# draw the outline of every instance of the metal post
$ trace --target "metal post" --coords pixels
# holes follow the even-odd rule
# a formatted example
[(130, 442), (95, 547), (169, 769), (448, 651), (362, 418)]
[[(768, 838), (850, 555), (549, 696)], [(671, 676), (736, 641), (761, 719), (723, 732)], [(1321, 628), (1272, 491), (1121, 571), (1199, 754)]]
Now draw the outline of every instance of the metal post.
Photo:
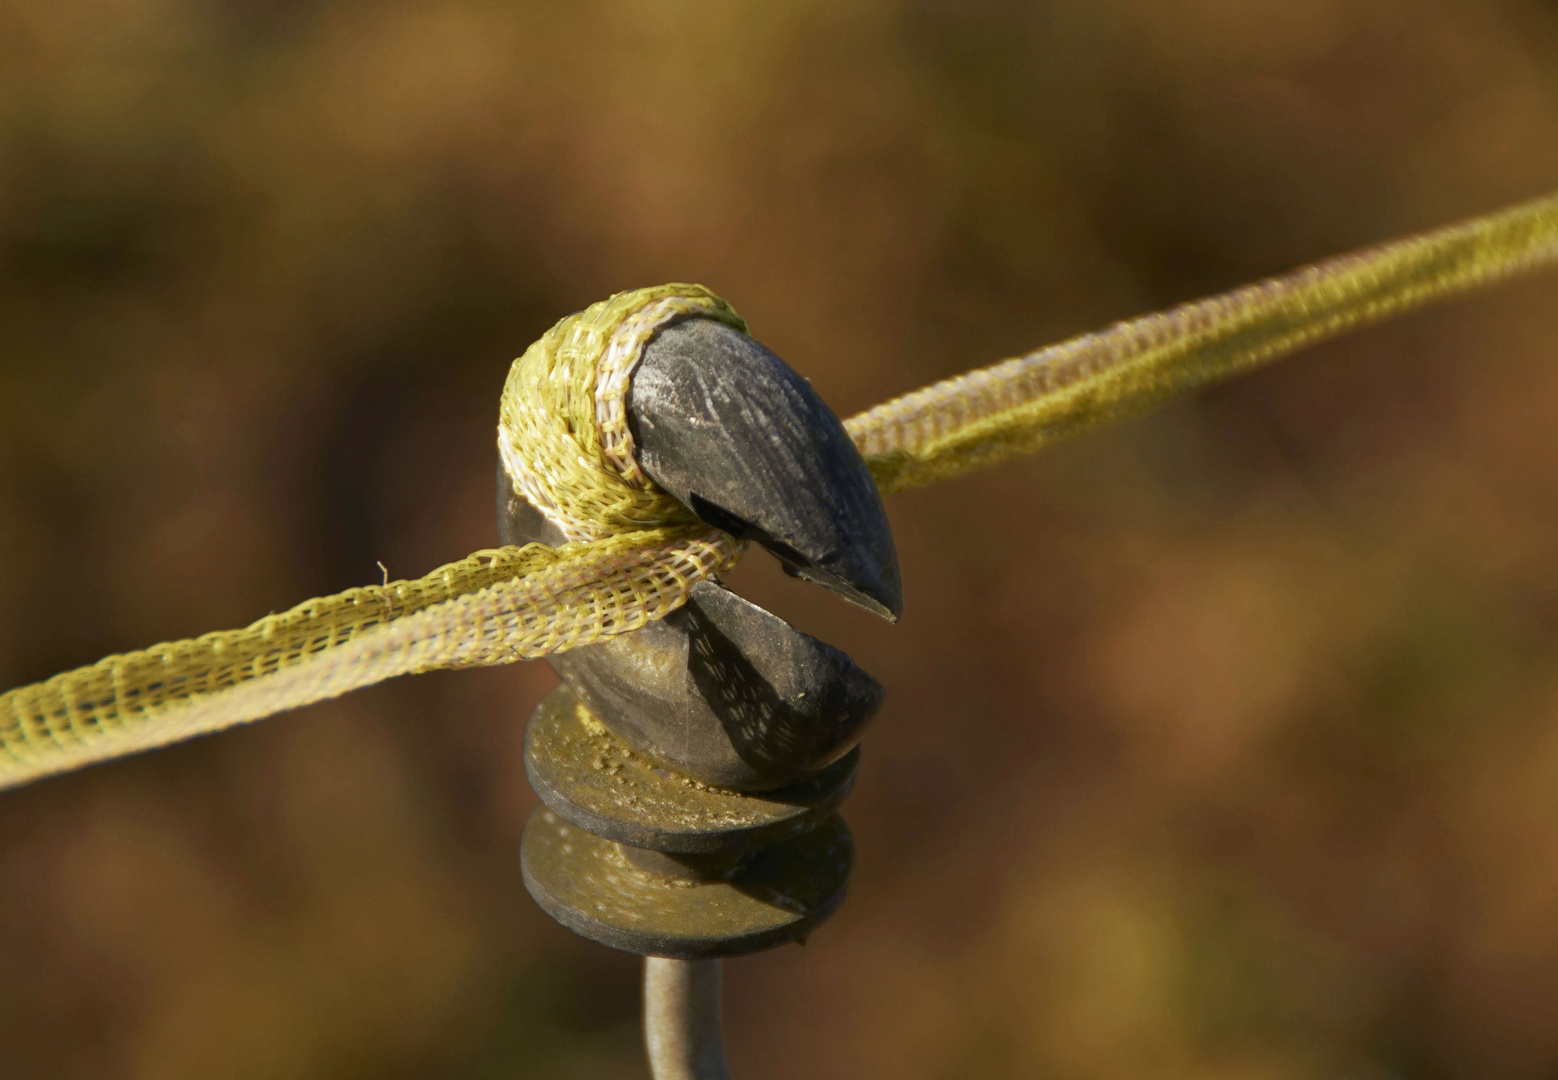
[(651, 956), (644, 957), (644, 1033), (652, 1080), (732, 1080), (723, 1049), (721, 1026), (722, 960), (714, 959), (687, 961)]

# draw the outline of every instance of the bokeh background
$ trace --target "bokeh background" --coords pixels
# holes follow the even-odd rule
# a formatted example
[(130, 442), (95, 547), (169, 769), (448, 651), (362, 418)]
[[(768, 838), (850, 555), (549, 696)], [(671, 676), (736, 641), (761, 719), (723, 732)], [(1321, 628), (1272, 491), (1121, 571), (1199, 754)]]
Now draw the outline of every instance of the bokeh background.
[[(1558, 188), (1558, 9), (1548, 0), (598, 0), (3, 0), (0, 4), (0, 687), (30, 682), (117, 650), (242, 624), (321, 592), (424, 571), (491, 543), (496, 401), (509, 360), (556, 318), (620, 288), (676, 279), (714, 286), (845, 415), (930, 380), (1312, 259)], [(890, 628), (749, 558), (737, 587), (854, 654), (889, 687), (848, 812), (859, 846), (851, 900), (810, 943), (727, 965), (731, 1057), (738, 1078), (1541, 1078), (1558, 1065), (1558, 280), (1548, 275), (1369, 331), (1040, 456), (891, 501), (909, 604)], [(521, 887), (517, 838), (534, 802), (520, 768), (521, 725), (555, 678), (544, 664), (412, 678), (250, 727), (0, 795), (0, 1076), (22, 1078), (641, 1078), (635, 960), (576, 939), (541, 915)]]

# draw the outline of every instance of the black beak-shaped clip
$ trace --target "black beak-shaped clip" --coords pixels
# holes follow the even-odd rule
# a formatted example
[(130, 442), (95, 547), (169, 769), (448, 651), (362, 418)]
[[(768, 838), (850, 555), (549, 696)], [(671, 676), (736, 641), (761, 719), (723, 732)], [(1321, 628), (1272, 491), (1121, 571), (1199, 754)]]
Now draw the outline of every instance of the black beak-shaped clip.
[(721, 322), (693, 318), (666, 328), (649, 344), (633, 376), (627, 410), (639, 465), (648, 476), (709, 524), (768, 549), (794, 575), (819, 584), (892, 622), (902, 613), (902, 590), (896, 551), (885, 510), (865, 462), (833, 412), (806, 380), (766, 347)]

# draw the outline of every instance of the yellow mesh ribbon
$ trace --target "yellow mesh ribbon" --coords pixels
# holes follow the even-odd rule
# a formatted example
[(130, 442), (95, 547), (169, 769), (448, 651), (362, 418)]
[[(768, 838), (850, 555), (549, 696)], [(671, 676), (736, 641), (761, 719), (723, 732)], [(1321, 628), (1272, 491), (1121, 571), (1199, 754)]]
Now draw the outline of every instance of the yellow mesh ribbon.
[(489, 665), (531, 659), (638, 628), (682, 605), (690, 586), (733, 565), (728, 541), (709, 537), (709, 530), (683, 527), (643, 531), (555, 549), (536, 544), (479, 552), (418, 580), (364, 587), (310, 601), (239, 630), (223, 631), (121, 655), (10, 692), (0, 699), (0, 787), (165, 744), (344, 694), (395, 676), (436, 669)]
[(1558, 259), (1558, 194), (1485, 217), (1340, 256), (1230, 292), (1139, 318), (943, 381), (875, 407), (844, 422), (884, 492), (902, 490), (980, 468), (1141, 411), (1169, 397), (1290, 354), (1300, 348)]
[(718, 319), (745, 333), (747, 324), (722, 300), (700, 285), (673, 284), (623, 292), (560, 321), (514, 362), (502, 396), (498, 442), (501, 459), (515, 489), (560, 528), (568, 540), (591, 540), (629, 530), (697, 522), (689, 510), (658, 488), (638, 469), (624, 407), (632, 370), (656, 331), (678, 319), (698, 316)]
[[(417, 580), (365, 587), (314, 600), (246, 627), (124, 654), (0, 695), (0, 787), (202, 734), (342, 694), (401, 674), (535, 658), (636, 629), (683, 604), (691, 586), (734, 565), (743, 545), (698, 521), (638, 470), (624, 408), (633, 368), (654, 333), (678, 318), (710, 317), (747, 329), (727, 304), (699, 285), (668, 285), (622, 293), (561, 321), (513, 364), (500, 409), (499, 450), (515, 490), (536, 505), (572, 541), (554, 550), (538, 544), (480, 552)], [(1169, 396), (1289, 354), (1297, 348), (1558, 259), (1557, 194), (1469, 222), (1332, 259), (1265, 282), (1129, 322), (935, 384), (845, 421), (884, 493), (958, 475), (1147, 408)]]

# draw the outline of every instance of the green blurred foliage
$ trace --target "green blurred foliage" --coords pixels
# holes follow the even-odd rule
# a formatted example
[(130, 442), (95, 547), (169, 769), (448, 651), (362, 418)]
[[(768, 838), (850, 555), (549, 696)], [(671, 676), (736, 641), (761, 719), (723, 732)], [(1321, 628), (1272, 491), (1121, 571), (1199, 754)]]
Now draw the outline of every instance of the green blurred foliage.
[[(0, 0), (0, 685), (18, 685), (117, 650), (243, 623), (317, 593), (426, 569), (492, 543), (493, 425), (506, 362), (556, 318), (620, 288), (674, 279), (714, 286), (845, 415), (931, 379), (1348, 248), (1558, 187), (1558, 12), (1541, 0), (1158, 0), (500, 3), (489, 0)], [(1369, 332), (1035, 459), (892, 501), (910, 607), (900, 627), (878, 625), (752, 558), (735, 574), (742, 591), (856, 654), (890, 689), (849, 814), (860, 848), (852, 900), (811, 943), (729, 965), (731, 1059), (742, 1077), (1537, 1078), (1558, 1067), (1558, 617), (1558, 307), (1550, 275)], [(536, 911), (518, 879), (517, 836), (533, 804), (520, 765), (521, 724), (554, 678), (538, 664), (410, 679), (262, 724), (0, 795), (0, 1076), (26, 1078), (639, 1077), (635, 961), (577, 940)]]

